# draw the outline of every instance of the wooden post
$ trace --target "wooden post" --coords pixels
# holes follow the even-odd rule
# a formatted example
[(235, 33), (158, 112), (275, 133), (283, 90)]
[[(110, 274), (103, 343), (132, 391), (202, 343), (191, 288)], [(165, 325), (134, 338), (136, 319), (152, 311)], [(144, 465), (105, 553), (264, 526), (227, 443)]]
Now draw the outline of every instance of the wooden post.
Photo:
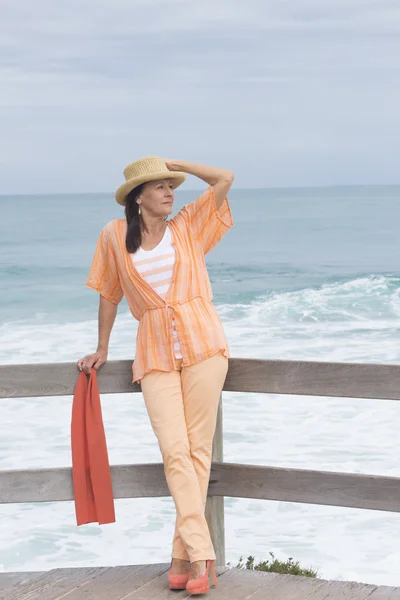
[[(225, 555), (225, 536), (224, 513), (224, 496), (208, 496), (207, 500), (205, 513), (216, 555), (216, 566), (225, 566), (226, 562)], [(221, 394), (218, 411), (216, 428), (213, 443), (213, 447), (212, 460), (216, 462), (223, 462), (223, 422), (222, 399)]]

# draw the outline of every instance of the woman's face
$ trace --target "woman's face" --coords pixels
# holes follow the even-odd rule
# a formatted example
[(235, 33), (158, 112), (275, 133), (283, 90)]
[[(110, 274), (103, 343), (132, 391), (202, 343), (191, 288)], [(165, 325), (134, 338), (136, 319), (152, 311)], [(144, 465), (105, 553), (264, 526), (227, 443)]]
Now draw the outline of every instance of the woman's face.
[(152, 217), (164, 217), (171, 214), (174, 197), (174, 192), (172, 184), (172, 179), (163, 179), (145, 183), (141, 193), (136, 201), (140, 206), (142, 214), (146, 214)]

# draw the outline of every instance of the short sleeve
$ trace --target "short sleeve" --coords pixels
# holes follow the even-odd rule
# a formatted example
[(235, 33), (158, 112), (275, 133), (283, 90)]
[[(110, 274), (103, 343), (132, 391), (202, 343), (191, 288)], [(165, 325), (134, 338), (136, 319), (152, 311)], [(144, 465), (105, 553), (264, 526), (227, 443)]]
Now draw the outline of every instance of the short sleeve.
[(107, 231), (104, 227), (100, 234), (87, 280), (85, 283), (86, 286), (97, 291), (107, 299), (115, 304), (119, 304), (124, 295), (120, 282), (117, 264), (115, 257), (114, 251), (109, 241)]
[(214, 188), (211, 186), (195, 200), (182, 208), (181, 213), (189, 225), (190, 229), (201, 244), (205, 254), (215, 247), (225, 234), (233, 225), (233, 221), (229, 204), (228, 197), (225, 198), (221, 207), (217, 211), (214, 194)]

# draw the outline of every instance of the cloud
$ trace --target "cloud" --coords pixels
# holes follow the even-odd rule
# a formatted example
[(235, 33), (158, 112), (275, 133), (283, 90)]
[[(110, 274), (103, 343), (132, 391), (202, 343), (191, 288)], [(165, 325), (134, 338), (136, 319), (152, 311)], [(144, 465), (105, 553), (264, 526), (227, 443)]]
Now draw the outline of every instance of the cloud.
[(158, 0), (54, 1), (2, 0), (0, 124), (3, 132), (0, 153), (0, 193), (113, 190), (120, 182), (123, 165), (147, 153), (211, 162), (234, 167), (236, 186), (398, 182), (399, 128), (400, 9), (397, 0), (246, 0)]

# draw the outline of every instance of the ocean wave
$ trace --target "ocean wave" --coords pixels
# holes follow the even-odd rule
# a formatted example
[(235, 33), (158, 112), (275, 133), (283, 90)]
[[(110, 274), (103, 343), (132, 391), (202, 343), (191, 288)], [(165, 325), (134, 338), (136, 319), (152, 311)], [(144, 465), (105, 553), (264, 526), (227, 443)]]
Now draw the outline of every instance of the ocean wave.
[[(372, 360), (389, 361), (398, 360), (398, 345), (400, 306), (400, 278), (393, 275), (371, 275), (294, 291), (265, 294), (247, 303), (237, 304), (217, 304), (217, 309), (223, 323), (232, 352), (235, 356), (247, 356), (263, 358), (296, 357), (326, 360)], [(42, 311), (31, 318), (9, 321), (0, 327), (0, 361), (4, 363), (19, 362), (54, 362), (78, 358), (79, 354), (91, 352), (97, 343), (97, 313), (91, 319), (70, 322), (67, 313), (65, 321), (56, 320), (52, 314)], [(137, 323), (128, 310), (120, 311), (114, 326), (110, 351), (111, 358), (125, 358), (134, 356)]]
[(249, 305), (220, 305), (219, 313), (224, 323), (232, 352), (235, 356), (294, 359), (375, 362), (399, 362), (398, 339), (400, 328), (400, 278), (392, 275), (384, 276), (369, 275), (338, 283), (326, 284), (314, 289), (308, 288), (296, 291), (269, 294), (259, 297)]
[(325, 284), (315, 288), (309, 288), (293, 291), (264, 294), (258, 297), (250, 304), (238, 304), (234, 306), (225, 304), (220, 307), (225, 317), (236, 311), (260, 321), (277, 323), (328, 322), (364, 321), (372, 318), (377, 320), (388, 319), (398, 319), (400, 315), (400, 277), (393, 275), (369, 275), (341, 282)]

